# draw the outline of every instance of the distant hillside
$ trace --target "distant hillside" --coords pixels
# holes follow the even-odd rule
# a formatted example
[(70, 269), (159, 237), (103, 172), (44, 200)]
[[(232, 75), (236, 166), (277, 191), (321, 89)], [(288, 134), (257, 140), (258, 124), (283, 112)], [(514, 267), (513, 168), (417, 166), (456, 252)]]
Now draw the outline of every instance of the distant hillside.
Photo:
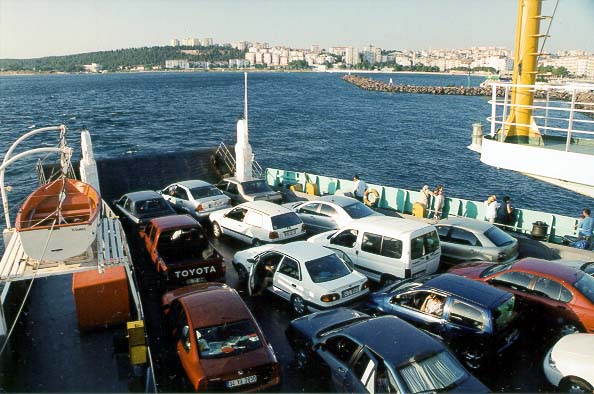
[(184, 59), (192, 61), (224, 61), (236, 58), (244, 58), (245, 52), (228, 47), (213, 46), (205, 47), (176, 47), (167, 46), (163, 47), (145, 47), (96, 52), (62, 56), (55, 56), (32, 59), (0, 59), (0, 71), (41, 71), (45, 72), (52, 71), (75, 72), (83, 70), (83, 65), (94, 63), (100, 64), (104, 70), (113, 71), (140, 66), (150, 67), (157, 66), (165, 67), (165, 60)]

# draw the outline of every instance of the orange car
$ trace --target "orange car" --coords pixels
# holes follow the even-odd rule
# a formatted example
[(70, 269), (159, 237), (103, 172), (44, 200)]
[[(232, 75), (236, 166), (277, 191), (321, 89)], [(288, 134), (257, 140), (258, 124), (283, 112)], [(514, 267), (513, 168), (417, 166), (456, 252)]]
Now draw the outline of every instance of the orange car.
[(534, 318), (540, 318), (546, 322), (556, 324), (561, 333), (565, 334), (577, 331), (594, 333), (594, 278), (580, 270), (549, 261), (532, 258), (526, 258), (509, 264), (496, 264), (476, 262), (461, 264), (452, 268), (448, 272), (484, 282), (511, 292), (515, 294), (520, 307), (530, 314)]
[(266, 341), (256, 321), (236, 291), (226, 285), (217, 283), (204, 283), (181, 288), (167, 293), (162, 298), (166, 326), (174, 339), (177, 352), (181, 363), (191, 384), (196, 391), (254, 391), (276, 386), (280, 381), (280, 367), (272, 348)]

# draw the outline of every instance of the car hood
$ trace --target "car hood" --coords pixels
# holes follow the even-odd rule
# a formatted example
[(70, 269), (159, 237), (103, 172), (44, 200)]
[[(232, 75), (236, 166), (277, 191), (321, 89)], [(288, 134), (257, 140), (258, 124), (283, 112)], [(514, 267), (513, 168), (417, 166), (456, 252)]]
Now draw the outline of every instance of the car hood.
[(489, 267), (493, 265), (492, 263), (476, 262), (472, 262), (468, 263), (465, 263), (457, 265), (447, 271), (449, 273), (474, 279), (478, 279), (482, 271)]
[(315, 337), (317, 333), (328, 327), (352, 320), (365, 318), (369, 318), (369, 316), (361, 312), (345, 308), (338, 308), (310, 314), (306, 316), (296, 319), (291, 322), (291, 326), (302, 332), (306, 336), (310, 338)]
[(555, 344), (552, 351), (552, 358), (556, 361), (564, 361), (574, 363), (588, 363), (594, 367), (594, 334), (575, 333), (575, 334), (566, 335)]
[(313, 236), (307, 239), (308, 242), (310, 242), (324, 246), (329, 245), (329, 240), (330, 236), (335, 234), (337, 230), (333, 230), (325, 232)]

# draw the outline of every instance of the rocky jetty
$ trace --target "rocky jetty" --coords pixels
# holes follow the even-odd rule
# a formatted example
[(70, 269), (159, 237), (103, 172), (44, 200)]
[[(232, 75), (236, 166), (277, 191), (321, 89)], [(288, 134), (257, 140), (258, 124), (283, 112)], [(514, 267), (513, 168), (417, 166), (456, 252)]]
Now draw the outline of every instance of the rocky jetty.
[[(422, 94), (445, 95), (485, 96), (492, 96), (492, 91), (491, 87), (438, 86), (422, 86), (391, 84), (376, 80), (355, 75), (344, 75), (343, 80), (365, 90), (395, 93), (413, 93)], [(578, 94), (576, 98), (578, 102), (583, 104), (577, 104), (576, 107), (584, 109), (594, 110), (594, 92), (583, 92)], [(551, 92), (550, 97), (551, 100), (562, 100), (567, 101), (571, 100), (571, 92), (556, 90)], [(535, 98), (546, 98), (546, 91), (536, 91)], [(503, 88), (497, 88), (497, 95), (502, 98), (506, 92)]]

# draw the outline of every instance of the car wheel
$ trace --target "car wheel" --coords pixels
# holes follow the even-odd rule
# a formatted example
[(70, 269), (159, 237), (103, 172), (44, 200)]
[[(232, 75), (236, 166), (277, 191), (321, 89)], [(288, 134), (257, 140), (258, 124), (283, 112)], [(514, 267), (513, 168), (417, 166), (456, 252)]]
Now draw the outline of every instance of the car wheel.
[(592, 393), (594, 389), (588, 382), (576, 377), (569, 377), (563, 381), (560, 385), (561, 391), (569, 393)]
[(252, 244), (254, 247), (261, 246), (263, 245), (262, 241), (261, 241), (258, 239), (254, 239), (252, 243)]
[(219, 224), (217, 222), (213, 222), (212, 226), (213, 236), (216, 238), (220, 238), (222, 235), (222, 231)]
[(482, 358), (482, 354), (475, 349), (467, 349), (467, 350), (463, 352), (464, 362), (465, 365), (470, 369), (471, 369), (475, 370), (480, 368), (481, 366)]
[(236, 267), (237, 274), (239, 283), (242, 284), (246, 283), (248, 279), (248, 273), (246, 269), (243, 265), (238, 264)]
[(396, 282), (396, 278), (390, 275), (383, 275), (380, 280), (380, 285), (381, 287), (385, 287), (390, 285)]
[(291, 304), (293, 309), (296, 314), (301, 315), (305, 314), (306, 310), (305, 302), (304, 302), (303, 298), (298, 295), (294, 295), (291, 299)]
[(299, 345), (299, 346), (295, 351), (295, 357), (296, 365), (298, 369), (304, 371), (309, 369), (310, 365), (310, 358), (307, 351), (304, 346), (305, 345)]

